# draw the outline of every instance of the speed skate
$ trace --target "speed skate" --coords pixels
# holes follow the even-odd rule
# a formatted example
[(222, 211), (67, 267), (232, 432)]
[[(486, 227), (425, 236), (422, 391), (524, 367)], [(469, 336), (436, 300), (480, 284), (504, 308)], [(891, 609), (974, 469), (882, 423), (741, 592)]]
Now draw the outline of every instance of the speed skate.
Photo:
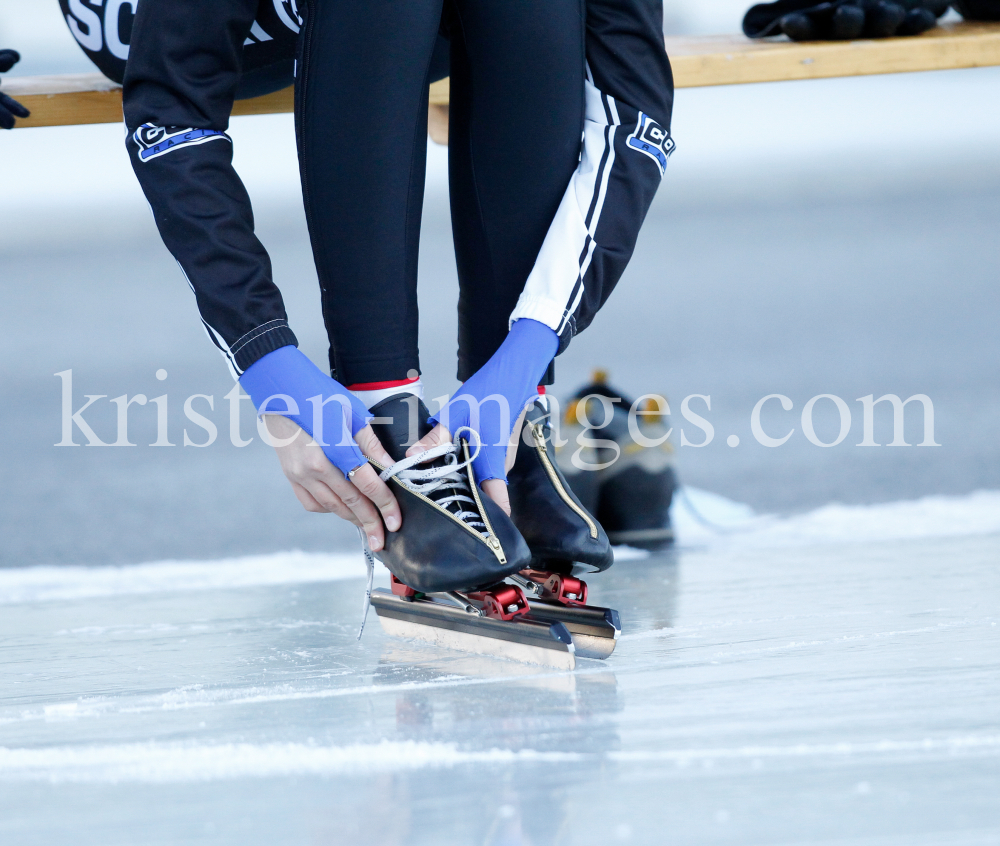
[(546, 571), (524, 570), (485, 590), (423, 594), (409, 588), (393, 576), (391, 590), (375, 589), (370, 599), (385, 632), (390, 636), (423, 641), (442, 647), (560, 669), (574, 670), (577, 657), (604, 659), (612, 654), (621, 631), (619, 613), (613, 609), (587, 605), (587, 584), (572, 576)]

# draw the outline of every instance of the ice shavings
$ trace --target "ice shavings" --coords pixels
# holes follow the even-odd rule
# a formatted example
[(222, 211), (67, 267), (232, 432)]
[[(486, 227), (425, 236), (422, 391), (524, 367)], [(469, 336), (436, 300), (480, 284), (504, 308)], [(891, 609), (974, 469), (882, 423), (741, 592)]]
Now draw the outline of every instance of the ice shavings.
[(819, 544), (864, 544), (891, 541), (1000, 534), (1000, 491), (978, 491), (962, 496), (929, 496), (917, 500), (863, 505), (829, 504), (807, 513), (783, 517), (772, 515), (755, 515), (749, 507), (698, 489), (686, 488), (686, 496), (676, 497), (672, 517), (679, 546), (775, 547), (804, 546)]
[(127, 594), (138, 594), (174, 591), (194, 591), (329, 581), (365, 576), (365, 564), (357, 553), (326, 554), (291, 551), (273, 554), (207, 561), (165, 561), (123, 566), (52, 566), (0, 569), (0, 605), (8, 604), (80, 599)]
[(143, 782), (148, 783), (191, 782), (244, 778), (358, 775), (471, 765), (577, 764), (590, 760), (597, 764), (602, 758), (627, 764), (672, 764), (679, 767), (722, 761), (758, 761), (766, 759), (852, 757), (994, 755), (1000, 752), (1000, 735), (982, 734), (944, 737), (706, 748), (613, 751), (600, 755), (575, 752), (500, 749), (466, 750), (453, 743), (384, 740), (380, 743), (337, 746), (296, 743), (250, 744), (142, 743), (10, 749), (0, 747), (0, 780), (93, 783)]
[[(22, 722), (49, 722), (102, 717), (113, 714), (145, 714), (229, 706), (242, 706), (389, 694), (509, 683), (510, 671), (506, 668), (496, 675), (477, 677), (445, 675), (430, 681), (423, 681), (341, 687), (318, 687), (306, 688), (293, 685), (247, 686), (207, 686), (200, 684), (190, 685), (151, 695), (99, 696), (82, 697), (75, 702), (42, 703), (28, 708), (0, 708), (0, 725)], [(549, 678), (566, 675), (566, 671), (546, 672), (531, 666), (535, 678)], [(602, 668), (591, 668), (589, 672), (577, 670), (577, 674), (600, 673)], [(349, 674), (342, 672), (333, 674), (339, 676)]]
[(456, 744), (407, 741), (395, 742), (385, 740), (376, 744), (355, 744), (342, 747), (295, 743), (173, 744), (145, 743), (18, 749), (0, 748), (0, 780), (38, 780), (54, 782), (149, 782), (156, 783), (299, 775), (318, 775), (323, 776), (447, 767), (465, 764), (507, 764), (536, 761), (555, 762), (575, 762), (584, 757), (579, 754), (492, 749), (480, 751), (462, 751)]

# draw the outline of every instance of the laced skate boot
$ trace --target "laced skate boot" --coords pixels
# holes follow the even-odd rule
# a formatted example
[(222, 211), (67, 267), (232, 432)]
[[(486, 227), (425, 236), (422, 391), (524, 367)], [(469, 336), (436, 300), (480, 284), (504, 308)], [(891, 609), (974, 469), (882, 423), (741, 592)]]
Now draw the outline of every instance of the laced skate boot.
[(532, 555), (532, 570), (570, 572), (573, 562), (588, 565), (599, 571), (606, 570), (613, 562), (613, 555), (607, 534), (574, 492), (555, 462), (549, 413), (540, 399), (528, 408), (518, 445), (516, 461), (508, 476), (508, 490), (514, 523), (525, 539)]
[[(637, 410), (635, 424), (646, 444), (637, 443), (629, 429), (628, 418), (633, 402), (608, 386), (604, 372), (596, 371), (592, 383), (580, 389), (567, 408), (564, 435), (569, 442), (558, 453), (559, 463), (571, 485), (590, 497), (598, 519), (605, 528), (612, 543), (653, 550), (669, 545), (674, 541), (669, 512), (676, 484), (673, 447), (665, 438), (669, 425), (667, 416), (652, 399)], [(615, 401), (611, 417), (600, 427), (580, 426), (577, 413), (578, 403), (593, 395), (603, 396)], [(586, 408), (585, 420), (601, 419), (603, 413), (592, 399), (593, 408)], [(580, 469), (577, 465), (598, 469), (589, 471)]]
[(427, 422), (430, 415), (423, 403), (411, 394), (397, 394), (377, 404), (370, 410), (376, 418), (371, 424), (380, 442), (396, 463), (387, 469), (372, 461), (396, 497), (402, 514), (402, 528), (396, 532), (386, 532), (385, 548), (376, 555), (402, 584), (421, 593), (467, 590), (494, 585), (507, 576), (529, 566), (531, 554), (522, 536), (501, 508), (478, 490), (472, 471), (469, 444), (457, 436), (455, 443), (438, 446), (407, 459), (406, 449), (432, 429)]

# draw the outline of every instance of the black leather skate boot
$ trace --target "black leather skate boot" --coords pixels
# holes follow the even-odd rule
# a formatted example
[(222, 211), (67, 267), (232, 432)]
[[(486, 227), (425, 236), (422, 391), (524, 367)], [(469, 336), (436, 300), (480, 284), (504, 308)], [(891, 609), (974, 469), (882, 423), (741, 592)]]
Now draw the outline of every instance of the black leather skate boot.
[(438, 455), (431, 462), (419, 464), (405, 456), (407, 448), (432, 429), (426, 422), (431, 414), (417, 397), (401, 393), (379, 403), (370, 410), (376, 418), (371, 425), (384, 448), (397, 463), (390, 469), (371, 462), (380, 473), (389, 470), (387, 481), (403, 513), (401, 530), (385, 533), (385, 549), (375, 554), (403, 584), (421, 593), (476, 589), (492, 585), (530, 565), (531, 552), (512, 522), (498, 505), (480, 492), (473, 477), (468, 446), (465, 442), (433, 448)]
[(533, 569), (568, 572), (573, 563), (582, 563), (601, 571), (610, 567), (614, 559), (607, 534), (570, 487), (556, 463), (551, 441), (549, 414), (539, 400), (528, 408), (519, 441), (515, 464), (508, 476), (508, 486), (513, 520), (531, 550)]

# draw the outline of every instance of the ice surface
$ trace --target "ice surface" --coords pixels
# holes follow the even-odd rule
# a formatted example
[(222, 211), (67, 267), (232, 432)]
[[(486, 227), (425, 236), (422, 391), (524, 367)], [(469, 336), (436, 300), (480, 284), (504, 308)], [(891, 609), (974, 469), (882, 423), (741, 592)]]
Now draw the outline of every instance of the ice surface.
[(1000, 838), (996, 785), (1000, 772), (999, 495), (991, 492), (863, 507), (827, 507), (785, 518), (755, 516), (744, 506), (695, 489), (689, 497), (704, 518), (739, 530), (711, 535), (677, 508), (682, 550), (645, 556), (623, 549), (614, 568), (590, 579), (593, 601), (619, 608), (624, 628), (618, 648), (607, 662), (581, 660), (575, 672), (557, 672), (389, 639), (375, 623), (355, 642), (364, 568), (359, 554), (311, 555), (296, 552), (225, 561), (169, 562), (94, 568), (27, 568), (0, 572), (0, 662), (0, 842), (23, 844), (266, 843), (483, 844), (995, 844)]
[[(920, 500), (867, 506), (829, 505), (806, 514), (789, 516), (757, 515), (748, 506), (700, 489), (683, 488), (672, 513), (679, 548), (720, 547), (728, 549), (825, 544), (867, 544), (891, 540), (1000, 534), (1000, 492), (982, 491), (963, 497), (927, 497)], [(0, 605), (172, 591), (191, 591), (325, 582), (364, 576), (364, 563), (359, 554), (344, 553), (328, 554), (295, 551), (211, 561), (164, 561), (125, 566), (88, 567), (68, 566), (0, 569)], [(616, 548), (616, 562), (648, 558), (647, 552), (623, 546)]]

